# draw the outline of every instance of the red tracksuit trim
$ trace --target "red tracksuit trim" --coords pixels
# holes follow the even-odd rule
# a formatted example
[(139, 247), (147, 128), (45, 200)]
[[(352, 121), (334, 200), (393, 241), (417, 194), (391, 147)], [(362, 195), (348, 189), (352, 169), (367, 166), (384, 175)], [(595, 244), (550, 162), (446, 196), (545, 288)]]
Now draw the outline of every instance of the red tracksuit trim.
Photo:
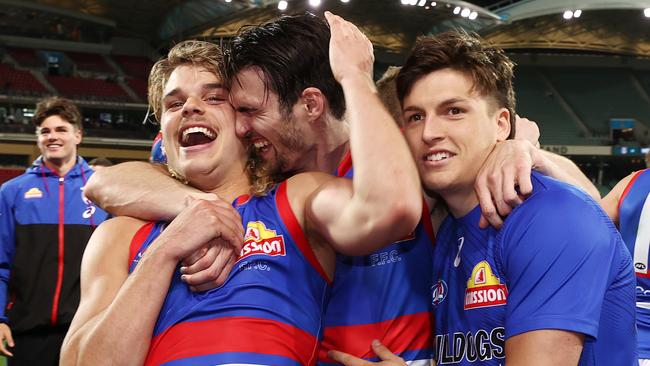
[(64, 187), (64, 178), (59, 176), (59, 214), (58, 237), (58, 257), (57, 280), (53, 300), (51, 316), (51, 323), (54, 327), (57, 322), (58, 308), (63, 278), (64, 262)]

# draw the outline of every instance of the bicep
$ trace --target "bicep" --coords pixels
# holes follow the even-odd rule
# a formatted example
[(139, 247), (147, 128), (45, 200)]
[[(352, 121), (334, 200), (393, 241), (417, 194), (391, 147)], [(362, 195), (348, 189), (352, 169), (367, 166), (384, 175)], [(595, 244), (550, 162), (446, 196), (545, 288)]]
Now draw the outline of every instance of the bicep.
[(119, 217), (107, 221), (101, 224), (93, 234), (85, 250), (81, 267), (81, 296), (79, 306), (68, 332), (73, 333), (107, 308), (111, 303), (128, 276), (128, 260), (130, 240), (137, 229), (137, 220)]
[(621, 198), (625, 189), (634, 175), (636, 173), (632, 173), (617, 183), (614, 187), (605, 197), (601, 199), (600, 204), (604, 210), (608, 215), (614, 223), (618, 225), (619, 219), (618, 205)]
[(584, 335), (579, 333), (559, 330), (538, 330), (520, 334), (509, 338), (506, 342), (506, 361), (508, 366), (574, 366), (578, 364), (584, 343)]

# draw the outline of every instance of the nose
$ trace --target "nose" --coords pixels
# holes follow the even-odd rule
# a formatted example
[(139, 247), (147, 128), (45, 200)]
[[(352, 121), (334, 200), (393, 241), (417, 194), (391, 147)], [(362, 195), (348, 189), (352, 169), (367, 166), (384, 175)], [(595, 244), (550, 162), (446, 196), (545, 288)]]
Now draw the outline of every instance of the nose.
[(185, 118), (190, 117), (194, 115), (203, 115), (204, 113), (203, 103), (201, 99), (197, 97), (188, 97), (183, 106), (182, 112), (182, 116)]
[(243, 139), (250, 137), (252, 134), (252, 129), (249, 117), (244, 114), (240, 112), (236, 112), (236, 134), (238, 138)]
[(422, 139), (425, 143), (429, 144), (440, 141), (444, 139), (446, 135), (446, 130), (443, 123), (428, 115), (424, 124), (424, 128), (422, 134)]

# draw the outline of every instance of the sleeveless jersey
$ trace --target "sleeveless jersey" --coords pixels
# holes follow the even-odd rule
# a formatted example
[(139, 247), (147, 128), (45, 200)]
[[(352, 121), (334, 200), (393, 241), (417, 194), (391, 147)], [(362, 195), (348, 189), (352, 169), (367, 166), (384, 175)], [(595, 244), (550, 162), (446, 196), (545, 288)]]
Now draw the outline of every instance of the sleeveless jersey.
[(612, 222), (597, 204), (578, 189), (534, 172), (532, 177), (534, 192), (506, 218), (504, 225), (500, 230), (479, 228), (480, 206), (461, 218), (447, 217), (438, 231), (434, 260), (432, 304), (434, 309), (437, 364), (505, 366), (505, 342), (512, 336), (540, 329), (556, 329), (585, 334), (585, 342), (579, 365), (606, 365), (631, 366), (636, 364), (634, 312), (634, 281), (630, 256)]
[[(326, 310), (324, 339), (321, 345), (319, 365), (335, 365), (335, 362), (327, 357), (327, 350), (340, 350), (368, 360), (378, 361), (371, 348), (372, 339), (379, 339), (392, 351), (413, 365), (429, 365), (432, 357), (430, 298), (431, 286), (432, 254), (434, 238), (428, 212), (425, 208), (424, 219), (418, 226), (413, 234), (406, 238), (370, 255), (356, 257), (337, 255), (335, 275), (331, 298)], [(339, 176), (352, 177), (351, 160), (349, 154), (337, 172)]]
[(638, 344), (639, 358), (644, 359), (650, 359), (650, 276), (648, 259), (650, 250), (650, 168), (635, 173), (623, 193), (619, 202), (619, 214), (620, 232), (632, 256), (636, 274), (636, 292)]
[[(310, 247), (289, 205), (286, 193), (286, 182), (281, 184), (264, 197), (253, 197), (236, 204), (246, 228), (245, 242), (239, 259), (226, 281), (221, 287), (205, 292), (192, 292), (180, 279), (180, 272), (176, 271), (157, 321), (145, 365), (287, 365), (314, 365), (316, 361), (324, 307), (329, 295), (329, 284), (326, 276)], [(165, 223), (150, 223), (134, 237), (132, 268), (134, 269), (141, 254), (163, 229)]]

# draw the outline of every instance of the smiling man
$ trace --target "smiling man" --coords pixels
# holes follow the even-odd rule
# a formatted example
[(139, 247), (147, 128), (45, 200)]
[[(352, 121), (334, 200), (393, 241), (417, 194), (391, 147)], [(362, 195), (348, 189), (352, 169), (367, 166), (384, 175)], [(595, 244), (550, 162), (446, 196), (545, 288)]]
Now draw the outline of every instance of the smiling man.
[[(0, 341), (0, 352), (11, 357), (7, 360), (10, 365), (58, 365), (59, 350), (65, 334), (79, 303), (79, 276), (81, 261), (85, 246), (93, 231), (106, 217), (106, 213), (93, 205), (82, 193), (82, 188), (93, 171), (82, 158), (77, 156), (77, 146), (82, 140), (81, 119), (79, 111), (69, 100), (54, 97), (38, 102), (33, 121), (36, 126), (37, 146), (42, 154), (24, 174), (5, 183), (0, 190), (0, 246)], [(5, 340), (13, 350), (5, 349)]]

